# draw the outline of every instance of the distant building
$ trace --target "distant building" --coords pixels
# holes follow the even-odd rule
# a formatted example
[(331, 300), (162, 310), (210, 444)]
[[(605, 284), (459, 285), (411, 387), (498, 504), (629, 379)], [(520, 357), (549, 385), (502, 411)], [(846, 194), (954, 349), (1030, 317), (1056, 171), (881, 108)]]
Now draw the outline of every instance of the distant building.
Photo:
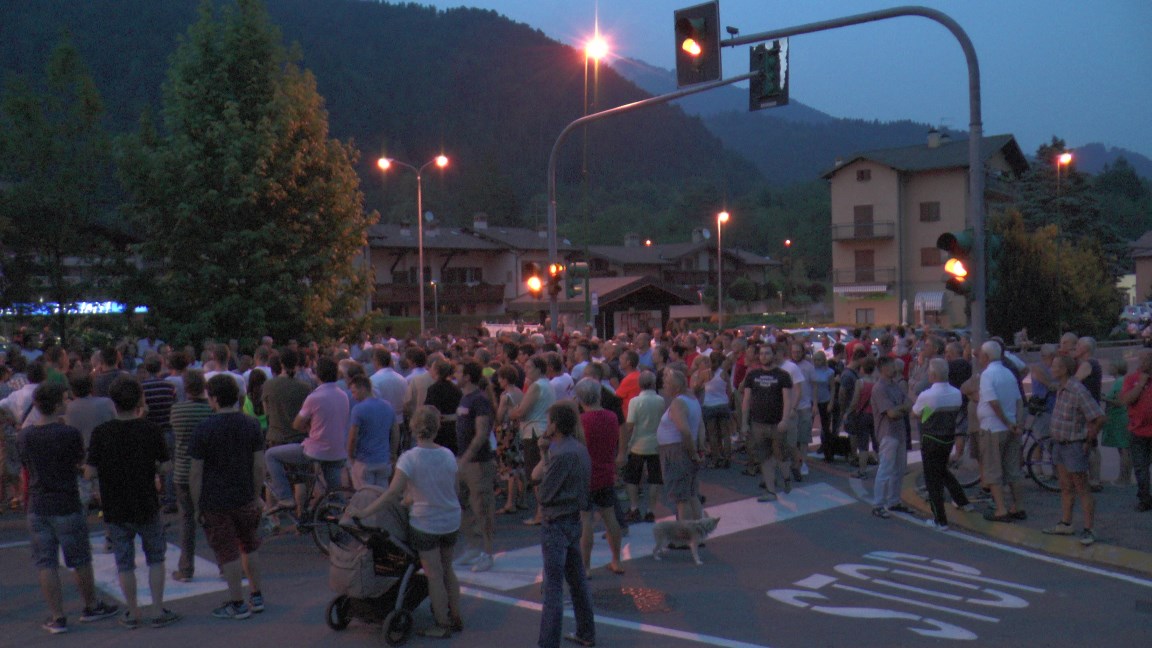
[[(914, 325), (967, 326), (964, 300), (944, 289), (942, 252), (935, 247), (937, 239), (942, 233), (968, 228), (968, 141), (949, 141), (948, 137), (932, 130), (925, 145), (862, 152), (847, 158), (823, 176), (830, 182), (833, 277), (833, 310), (835, 322), (852, 325), (909, 323)], [(1015, 200), (1012, 182), (1027, 170), (1028, 162), (1011, 134), (985, 137), (980, 148), (985, 176), (985, 213), (991, 215)]]

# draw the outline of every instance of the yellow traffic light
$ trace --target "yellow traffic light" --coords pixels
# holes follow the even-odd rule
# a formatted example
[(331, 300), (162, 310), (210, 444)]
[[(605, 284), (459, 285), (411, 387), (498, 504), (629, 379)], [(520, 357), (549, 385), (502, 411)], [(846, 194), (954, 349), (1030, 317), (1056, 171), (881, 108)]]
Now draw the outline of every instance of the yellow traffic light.
[(539, 276), (532, 276), (527, 279), (527, 286), (529, 291), (533, 293), (538, 293), (542, 290), (543, 286), (543, 282)]
[(955, 258), (951, 258), (946, 261), (944, 268), (946, 273), (954, 277), (962, 280), (967, 277), (968, 272), (962, 260)]

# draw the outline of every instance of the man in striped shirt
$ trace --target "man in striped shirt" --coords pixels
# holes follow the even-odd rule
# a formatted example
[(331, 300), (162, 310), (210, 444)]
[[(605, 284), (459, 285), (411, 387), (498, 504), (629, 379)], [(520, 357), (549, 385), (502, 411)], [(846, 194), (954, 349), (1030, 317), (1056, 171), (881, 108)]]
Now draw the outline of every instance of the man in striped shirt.
[(205, 396), (205, 381), (200, 370), (188, 370), (184, 376), (186, 400), (171, 407), (170, 422), (174, 438), (174, 458), (173, 479), (181, 521), (180, 540), (181, 553), (177, 569), (171, 577), (178, 582), (187, 582), (192, 580), (194, 568), (196, 527), (195, 509), (189, 484), (189, 476), (191, 461), (189, 450), (197, 425), (214, 412)]
[[(174, 442), (170, 420), (171, 407), (178, 401), (176, 390), (173, 384), (167, 381), (160, 375), (163, 368), (163, 361), (158, 354), (151, 352), (146, 356), (143, 366), (148, 377), (141, 382), (146, 407), (145, 418), (162, 428), (170, 457), (174, 450)], [(172, 476), (169, 472), (164, 478), (162, 500), (165, 513), (176, 512), (176, 495)]]

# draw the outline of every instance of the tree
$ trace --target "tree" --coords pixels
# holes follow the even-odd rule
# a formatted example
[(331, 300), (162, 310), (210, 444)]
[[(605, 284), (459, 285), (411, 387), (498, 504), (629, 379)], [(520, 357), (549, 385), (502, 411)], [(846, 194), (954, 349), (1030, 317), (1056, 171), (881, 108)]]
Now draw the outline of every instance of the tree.
[(357, 154), (352, 145), (329, 139), (327, 114), (311, 73), (299, 68), (284, 47), (260, 0), (241, 0), (216, 14), (210, 0), (204, 0), (198, 22), (192, 26), (174, 56), (163, 94), (163, 133), (144, 123), (136, 136), (125, 141), (122, 151), (122, 179), (133, 196), (125, 209), (149, 235), (141, 250), (153, 277), (147, 301), (176, 340), (189, 341), (208, 336), (242, 337), (268, 333), (280, 338), (309, 334), (333, 335), (364, 301), (367, 275), (358, 261), (366, 244), (366, 227), (377, 218), (362, 211), (363, 196), (354, 170)]
[(1021, 212), (1014, 210), (989, 220), (990, 231), (1001, 235), (1003, 240), (998, 269), (997, 290), (988, 296), (988, 328), (994, 334), (1010, 340), (1013, 333), (1026, 325), (1033, 339), (1056, 340), (1063, 331), (1071, 330), (1085, 335), (1106, 333), (1113, 324), (1121, 303), (1114, 279), (1106, 269), (1099, 247), (1080, 241), (1061, 240), (1055, 224), (1029, 229)]
[(104, 109), (93, 80), (69, 37), (65, 34), (49, 57), (42, 90), (19, 76), (7, 86), (0, 108), (0, 180), (8, 182), (8, 190), (0, 189), (0, 218), (3, 246), (4, 304), (30, 303), (42, 298), (60, 305), (56, 317), (62, 338), (67, 338), (68, 309), (82, 296), (100, 249), (101, 236), (93, 236), (108, 206), (109, 143), (99, 123)]

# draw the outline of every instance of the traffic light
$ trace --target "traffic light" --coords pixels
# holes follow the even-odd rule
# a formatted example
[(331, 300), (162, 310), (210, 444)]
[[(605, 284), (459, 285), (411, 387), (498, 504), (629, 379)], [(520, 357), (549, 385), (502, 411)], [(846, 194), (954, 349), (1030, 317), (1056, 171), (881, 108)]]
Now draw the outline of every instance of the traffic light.
[(1001, 256), (1003, 245), (1003, 238), (999, 234), (986, 231), (985, 235), (986, 251), (984, 258), (984, 263), (986, 270), (985, 275), (987, 279), (987, 295), (990, 297), (996, 294), (999, 288), (999, 261)]
[(784, 105), (788, 104), (788, 40), (775, 40), (771, 48), (761, 44), (750, 50), (750, 72), (758, 74), (750, 79), (749, 111)]
[(973, 232), (969, 229), (956, 232), (947, 232), (939, 236), (936, 244), (937, 248), (946, 251), (949, 257), (944, 266), (947, 289), (953, 292), (968, 297), (971, 293), (970, 270), (972, 262)]
[(680, 87), (721, 79), (720, 31), (718, 2), (708, 2), (673, 12), (675, 20), (677, 82)]
[(584, 293), (585, 283), (589, 275), (589, 267), (587, 262), (577, 262), (570, 265), (567, 271), (566, 296), (571, 299), (576, 297)]
[(540, 299), (542, 295), (543, 282), (540, 265), (534, 262), (525, 262), (522, 267), (522, 274), (528, 291), (535, 299)]
[(562, 286), (565, 269), (564, 265), (557, 263), (553, 263), (549, 265), (549, 276), (548, 291), (550, 295), (554, 297), (560, 294), (562, 290)]

